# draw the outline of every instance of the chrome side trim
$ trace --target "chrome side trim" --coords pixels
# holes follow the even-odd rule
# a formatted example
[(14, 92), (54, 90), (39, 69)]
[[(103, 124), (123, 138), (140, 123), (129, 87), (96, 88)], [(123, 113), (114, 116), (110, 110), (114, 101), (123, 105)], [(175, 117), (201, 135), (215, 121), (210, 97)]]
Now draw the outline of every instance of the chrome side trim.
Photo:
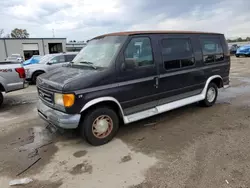
[(85, 104), (81, 111), (82, 112), (89, 108), (90, 107), (101, 102), (107, 101), (111, 101), (116, 103), (118, 106), (120, 110), (120, 112), (123, 118), (124, 123), (126, 124), (130, 123), (147, 118), (158, 114), (172, 110), (183, 106), (197, 102), (205, 99), (207, 89), (209, 84), (213, 79), (218, 78), (222, 79), (220, 75), (216, 75), (209, 77), (206, 82), (205, 86), (200, 94), (190, 97), (172, 102), (157, 106), (153, 108), (139, 112), (126, 116), (124, 116), (124, 113), (122, 108), (119, 102), (113, 97), (102, 97), (94, 99)]
[(123, 118), (127, 120), (127, 122), (124, 121), (124, 123), (130, 123), (147, 118), (165, 112), (193, 103), (198, 102), (205, 99), (207, 88), (209, 84), (212, 80), (216, 78), (221, 78), (222, 80), (221, 76), (217, 75), (215, 75), (210, 77), (209, 77), (206, 82), (205, 86), (201, 93), (201, 94), (190, 97), (176, 101), (169, 103), (164, 104), (159, 106), (153, 107), (155, 108), (150, 109), (140, 112), (129, 115)]
[(90, 107), (101, 102), (110, 101), (115, 102), (118, 106), (120, 110), (120, 112), (123, 118), (124, 122), (125, 123), (129, 123), (127, 119), (126, 120), (126, 116), (124, 116), (124, 113), (122, 108), (119, 102), (113, 97), (99, 97), (101, 98), (97, 98), (90, 101), (85, 104), (83, 108), (82, 108), (80, 112), (82, 113), (84, 111)]
[(91, 88), (88, 88), (76, 91), (77, 94), (87, 93), (92, 92), (99, 91), (105, 89), (111, 89), (117, 87), (133, 84), (139, 83), (141, 82), (153, 80), (155, 76), (158, 76), (156, 75), (154, 76), (150, 76), (150, 77), (134, 79), (134, 80), (120, 82), (106, 85), (99, 86)]

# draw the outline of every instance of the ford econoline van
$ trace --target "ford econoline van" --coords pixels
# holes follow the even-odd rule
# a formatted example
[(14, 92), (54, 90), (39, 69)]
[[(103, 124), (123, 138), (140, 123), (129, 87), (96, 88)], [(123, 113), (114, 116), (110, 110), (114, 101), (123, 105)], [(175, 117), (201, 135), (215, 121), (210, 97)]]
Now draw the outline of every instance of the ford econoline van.
[(213, 105), (216, 101), (218, 93), (218, 88), (229, 87), (230, 56), (227, 44), (223, 34), (215, 33), (180, 31), (136, 31), (134, 32), (123, 32), (107, 34), (93, 38), (88, 43), (71, 62), (68, 66), (59, 68), (38, 77), (37, 81), (38, 95), (39, 93), (38, 111), (39, 115), (50, 124), (65, 129), (74, 129), (79, 128), (82, 136), (91, 144), (96, 146), (104, 144), (110, 141), (116, 134), (121, 123), (127, 124), (187, 105), (193, 103), (197, 102), (204, 106), (209, 107)]

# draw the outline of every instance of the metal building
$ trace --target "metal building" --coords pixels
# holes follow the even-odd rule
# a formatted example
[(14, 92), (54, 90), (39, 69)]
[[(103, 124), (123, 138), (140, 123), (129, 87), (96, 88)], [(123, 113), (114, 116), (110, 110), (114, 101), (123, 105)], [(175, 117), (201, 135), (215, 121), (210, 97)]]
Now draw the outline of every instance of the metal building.
[(75, 52), (80, 51), (84, 46), (85, 48), (86, 44), (85, 42), (70, 42), (66, 43), (66, 50), (69, 52)]
[(42, 55), (49, 54), (53, 53), (66, 52), (66, 38), (27, 38), (23, 39), (7, 38), (0, 38), (0, 61), (4, 61), (6, 58), (12, 54), (19, 54), (25, 58), (26, 59), (28, 59), (34, 55)]

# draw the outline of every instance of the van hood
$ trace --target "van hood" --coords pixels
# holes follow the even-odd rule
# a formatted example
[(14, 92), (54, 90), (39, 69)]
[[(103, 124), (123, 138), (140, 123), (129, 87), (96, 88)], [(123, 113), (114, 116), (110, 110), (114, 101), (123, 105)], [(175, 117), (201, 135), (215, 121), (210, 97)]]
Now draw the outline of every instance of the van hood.
[(84, 69), (69, 67), (61, 67), (57, 69), (41, 75), (38, 77), (37, 82), (38, 87), (41, 87), (46, 88), (52, 90), (58, 90), (62, 91), (65, 86), (72, 82), (77, 81), (78, 81), (78, 85), (75, 87), (81, 87), (81, 84), (87, 80), (86, 78), (88, 78), (93, 75), (100, 71), (92, 69)]

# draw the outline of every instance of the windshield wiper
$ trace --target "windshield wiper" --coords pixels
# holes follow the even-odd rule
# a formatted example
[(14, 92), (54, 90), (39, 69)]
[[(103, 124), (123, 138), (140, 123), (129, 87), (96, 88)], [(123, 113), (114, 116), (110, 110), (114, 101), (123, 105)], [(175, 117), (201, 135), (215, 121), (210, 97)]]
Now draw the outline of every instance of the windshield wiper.
[(92, 69), (97, 69), (97, 67), (92, 64), (94, 63), (86, 61), (82, 61), (78, 63), (89, 65), (90, 65), (90, 67), (94, 68)]

